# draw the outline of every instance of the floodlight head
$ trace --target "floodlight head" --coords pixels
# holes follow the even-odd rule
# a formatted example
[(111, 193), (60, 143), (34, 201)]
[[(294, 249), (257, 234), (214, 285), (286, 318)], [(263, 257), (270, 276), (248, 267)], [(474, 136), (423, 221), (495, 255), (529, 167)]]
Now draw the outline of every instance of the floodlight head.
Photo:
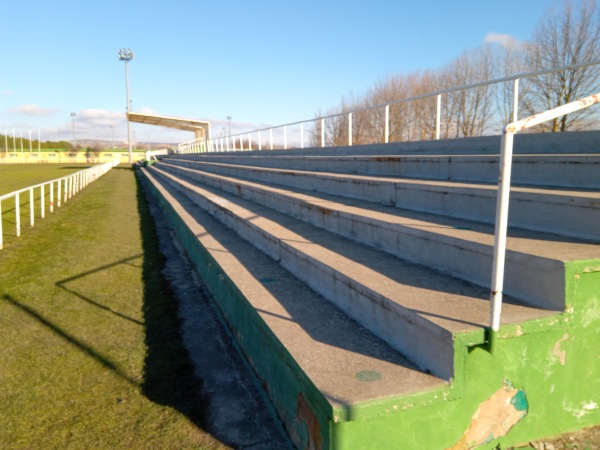
[(128, 48), (126, 49), (120, 49), (118, 52), (118, 56), (120, 60), (129, 61), (133, 59), (133, 52)]

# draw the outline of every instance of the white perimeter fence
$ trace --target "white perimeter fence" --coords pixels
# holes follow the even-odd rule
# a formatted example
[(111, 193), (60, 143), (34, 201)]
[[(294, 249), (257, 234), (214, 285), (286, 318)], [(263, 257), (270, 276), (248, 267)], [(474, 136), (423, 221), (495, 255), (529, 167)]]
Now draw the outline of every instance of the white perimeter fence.
[[(50, 213), (54, 212), (54, 206), (59, 207), (66, 202), (90, 183), (96, 180), (120, 163), (120, 159), (115, 160), (101, 164), (79, 171), (67, 176), (42, 183), (28, 187), (0, 196), (0, 251), (3, 247), (3, 205), (14, 199), (15, 233), (18, 238), (21, 234), (21, 223), (20, 200), (21, 194), (29, 194), (29, 226), (33, 227), (35, 222), (34, 190), (39, 189), (39, 217), (44, 219), (46, 210), (46, 197), (48, 197), (48, 208)], [(48, 190), (48, 196), (45, 195)]]

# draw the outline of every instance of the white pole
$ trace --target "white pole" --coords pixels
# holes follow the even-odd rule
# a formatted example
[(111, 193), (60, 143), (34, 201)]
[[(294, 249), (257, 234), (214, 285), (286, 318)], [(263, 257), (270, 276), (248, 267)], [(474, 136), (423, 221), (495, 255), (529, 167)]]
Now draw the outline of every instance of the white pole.
[(437, 94), (436, 105), (436, 124), (435, 135), (435, 139), (438, 140), (440, 139), (440, 132), (441, 112), (441, 94)]
[(33, 188), (29, 189), (30, 211), (30, 226), (33, 227), (34, 225), (34, 203)]
[(513, 115), (512, 122), (514, 122), (518, 121), (518, 107), (519, 85), (519, 80), (518, 78), (514, 80), (513, 91)]
[(384, 136), (384, 141), (386, 144), (389, 143), (389, 112), (390, 106), (389, 104), (385, 106), (385, 122), (384, 129), (385, 127)]
[(54, 184), (52, 181), (50, 184), (50, 189), (49, 208), (51, 213), (55, 212), (54, 211)]
[(284, 149), (287, 149), (287, 127), (285, 126), (283, 127), (284, 137)]
[(348, 140), (348, 145), (351, 146), (352, 146), (352, 129), (353, 131), (352, 122), (352, 115), (351, 111), (348, 115), (348, 131), (349, 135)]
[(261, 132), (259, 129), (258, 134), (258, 150), (262, 150), (262, 145)]
[(323, 118), (321, 118), (321, 147), (324, 148), (325, 146), (325, 119)]
[(44, 185), (43, 183), (40, 187), (41, 197), (41, 217), (42, 219), (45, 218), (45, 192)]
[(20, 205), (19, 194), (18, 192), (15, 196), (15, 204), (16, 224), (16, 236), (19, 237), (20, 235)]
[(506, 246), (506, 242), (508, 219), (508, 212), (511, 176), (513, 144), (514, 133), (505, 131), (505, 129), (502, 136), (502, 148), (498, 186), (495, 232), (495, 239), (491, 291), (490, 327), (493, 334), (499, 330), (502, 302)]
[(270, 139), (270, 149), (273, 150), (273, 132), (272, 128), (269, 129)]

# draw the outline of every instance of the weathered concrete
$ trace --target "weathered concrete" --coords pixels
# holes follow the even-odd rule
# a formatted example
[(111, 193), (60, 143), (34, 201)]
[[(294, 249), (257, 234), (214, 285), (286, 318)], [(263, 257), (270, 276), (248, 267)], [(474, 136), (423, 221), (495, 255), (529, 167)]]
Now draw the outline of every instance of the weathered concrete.
[[(172, 166), (168, 169), (188, 178), (211, 185), (231, 194), (249, 199), (307, 222), (383, 250), (396, 256), (434, 267), (442, 271), (486, 287), (491, 273), (493, 250), (493, 227), (462, 220), (457, 220), (398, 210), (355, 201), (351, 203), (338, 198), (319, 196), (307, 192), (295, 193), (238, 179), (231, 179)], [(576, 254), (583, 258), (590, 258), (597, 255), (598, 246), (575, 242), (557, 242), (551, 237), (523, 232), (514, 232), (514, 237), (509, 241), (507, 258), (510, 263), (506, 272), (507, 285), (506, 292), (532, 304), (551, 309), (563, 310), (564, 306), (563, 262)], [(232, 206), (240, 200), (229, 196), (225, 203)], [(530, 283), (533, 278), (538, 279), (540, 283)]]
[[(233, 177), (256, 180), (264, 184), (282, 186), (377, 202), (402, 208), (489, 223), (495, 223), (497, 185), (443, 181), (394, 178), (255, 167), (231, 164), (208, 163), (201, 161), (171, 159), (166, 166), (177, 165), (198, 171), (197, 178), (199, 182), (208, 177), (207, 172)], [(596, 223), (600, 223), (600, 191), (580, 191), (552, 188), (539, 189), (516, 186), (511, 190), (511, 208), (509, 216), (509, 225), (527, 229), (555, 233), (573, 237), (593, 240), (599, 237)], [(577, 177), (572, 172), (565, 169), (559, 176), (562, 183), (568, 176)], [(563, 169), (573, 163), (561, 160)], [(453, 202), (445, 201), (451, 196)], [(578, 166), (588, 167), (583, 163)]]
[[(299, 448), (369, 449), (465, 448), (477, 444), (490, 449), (600, 423), (600, 394), (594, 381), (600, 371), (599, 245), (593, 226), (587, 225), (588, 243), (565, 237), (569, 223), (554, 222), (555, 235), (512, 229), (509, 244), (506, 291), (553, 310), (532, 308), (506, 298), (501, 327), (492, 350), (486, 346), (486, 328), (488, 312), (487, 290), (456, 278), (475, 273), (484, 282), (492, 228), (484, 222), (489, 212), (471, 211), (480, 201), (465, 200), (472, 191), (483, 198), (491, 197), (488, 186), (400, 179), (394, 174), (380, 186), (337, 188), (336, 195), (316, 190), (309, 175), (234, 167), (225, 175), (216, 173), (215, 164), (189, 164), (193, 169), (159, 163), (145, 170), (153, 192), (161, 202), (166, 215), (274, 405), (290, 437)], [(597, 208), (596, 196), (583, 181), (580, 192), (558, 190), (548, 177), (545, 189), (517, 188), (518, 219), (535, 229), (537, 221), (552, 220), (543, 211), (539, 220), (527, 201), (545, 199), (547, 211)], [(532, 162), (581, 159), (580, 175), (597, 163), (594, 155), (584, 156), (522, 156)], [(326, 173), (316, 175), (334, 187), (338, 178), (349, 186), (364, 176), (342, 177)], [(292, 156), (264, 159), (255, 151), (243, 164), (268, 165)], [(240, 165), (230, 154), (186, 157), (189, 162), (215, 158)], [(564, 151), (564, 143), (586, 137), (578, 134), (559, 138), (552, 151)], [(432, 208), (428, 213), (397, 208), (399, 192), (413, 209)], [(415, 265), (392, 256), (399, 250), (422, 263)], [(312, 157), (327, 166), (336, 165), (327, 156)], [(367, 148), (359, 157), (374, 161)], [(464, 158), (496, 158), (472, 153)], [(442, 156), (404, 156), (442, 160)], [(455, 149), (474, 142), (454, 142)], [(470, 220), (448, 217), (464, 213)], [(362, 323), (371, 334), (348, 317)], [(303, 180), (283, 183), (275, 180)]]

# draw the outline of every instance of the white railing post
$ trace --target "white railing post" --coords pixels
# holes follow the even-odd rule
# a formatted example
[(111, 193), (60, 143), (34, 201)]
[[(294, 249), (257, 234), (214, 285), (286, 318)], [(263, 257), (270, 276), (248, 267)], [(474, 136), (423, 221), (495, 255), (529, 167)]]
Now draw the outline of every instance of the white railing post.
[(384, 143), (389, 143), (389, 118), (390, 106), (388, 103), (385, 107), (385, 114), (384, 135)]
[(58, 180), (57, 193), (57, 207), (60, 207), (61, 205), (61, 179)]
[(262, 150), (262, 145), (261, 132), (259, 129), (258, 134), (258, 149), (259, 151)]
[(320, 119), (321, 123), (321, 147), (324, 148), (325, 146), (325, 119), (323, 118)]
[(41, 195), (41, 208), (40, 212), (42, 220), (44, 217), (45, 219), (45, 192), (44, 185), (43, 183), (40, 187)]
[(438, 140), (440, 139), (440, 135), (441, 109), (441, 94), (438, 94), (436, 100), (436, 116), (435, 135), (435, 139)]
[(20, 221), (20, 196), (18, 192), (15, 196), (15, 212), (16, 216), (15, 220), (16, 224), (16, 236), (19, 237), (20, 235), (21, 230)]
[(54, 211), (54, 182), (52, 182), (51, 181), (50, 186), (49, 206), (50, 213), (53, 213)]
[(348, 113), (348, 135), (349, 133), (348, 140), (348, 145), (351, 146), (352, 146), (352, 133), (353, 129), (352, 118), (352, 112)]
[(30, 211), (30, 226), (33, 227), (34, 225), (34, 217), (35, 213), (34, 212), (34, 201), (33, 188), (30, 188), (29, 191)]
[(270, 139), (270, 150), (273, 150), (274, 146), (273, 141), (273, 129), (271, 128), (269, 129)]
[(492, 274), (490, 306), (490, 326), (492, 334), (489, 342), (493, 345), (494, 334), (499, 330), (502, 304), (506, 243), (511, 175), (513, 144), (514, 132), (506, 132), (506, 128), (502, 133), (501, 148), (501, 156), (499, 173), (496, 212), (494, 251)]
[(285, 126), (283, 127), (284, 141), (284, 149), (287, 149), (287, 126)]
[(513, 89), (513, 116), (512, 120), (513, 122), (518, 121), (518, 115), (519, 93), (519, 80), (518, 78), (514, 80)]

